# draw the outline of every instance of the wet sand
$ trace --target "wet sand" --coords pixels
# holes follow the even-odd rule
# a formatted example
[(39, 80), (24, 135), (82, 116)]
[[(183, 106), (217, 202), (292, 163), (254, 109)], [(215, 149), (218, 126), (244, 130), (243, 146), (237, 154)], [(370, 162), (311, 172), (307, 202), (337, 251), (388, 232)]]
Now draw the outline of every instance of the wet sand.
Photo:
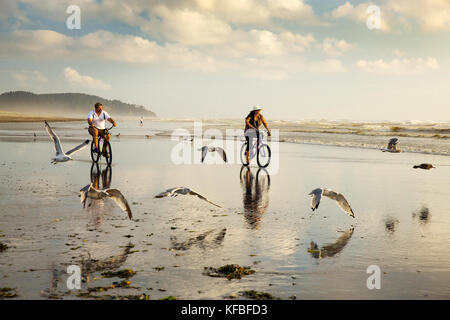
[(80, 118), (60, 117), (51, 116), (33, 115), (16, 113), (12, 112), (0, 111), (0, 123), (4, 123), (27, 122), (41, 122), (45, 120), (59, 122), (68, 121), (72, 121), (81, 120)]
[[(113, 165), (111, 169), (110, 187), (120, 189), (127, 199), (133, 212), (132, 220), (110, 199), (95, 202), (83, 210), (78, 192), (96, 176), (96, 167), (92, 173), (88, 148), (76, 154), (72, 162), (50, 165), (54, 147), (40, 126), (29, 130), (39, 130), (38, 138), (9, 135), (0, 142), (2, 153), (0, 160), (0, 241), (9, 247), (0, 254), (0, 288), (13, 288), (17, 299), (93, 299), (97, 296), (106, 299), (147, 294), (152, 300), (172, 296), (178, 299), (210, 299), (243, 298), (239, 292), (247, 290), (266, 292), (283, 299), (450, 299), (450, 208), (448, 182), (450, 175), (450, 158), (445, 156), (403, 153), (387, 154), (377, 150), (311, 145), (280, 143), (280, 170), (269, 177), (253, 165), (249, 171), (238, 164), (174, 165), (169, 154), (176, 143), (165, 137), (123, 136), (113, 139)], [(342, 212), (331, 199), (323, 199), (318, 210), (312, 215), (308, 193), (316, 187), (327, 187), (343, 193), (353, 208), (356, 218), (352, 219)], [(204, 275), (204, 267), (219, 267), (227, 264), (250, 266), (256, 273), (230, 280)], [(155, 195), (169, 188), (182, 185), (188, 186), (224, 207), (218, 208), (192, 196), (156, 199)], [(101, 278), (101, 272), (131, 269), (137, 273), (129, 279), (131, 288), (106, 289), (123, 278)], [(69, 290), (66, 285), (68, 265), (81, 265), (85, 279), (80, 290)], [(68, 149), (87, 137), (61, 129), (76, 124), (57, 125), (63, 145)], [(381, 270), (381, 290), (368, 290), (366, 268), (377, 264)], [(433, 163), (437, 168), (430, 171), (414, 170), (411, 166), (423, 162)], [(307, 252), (311, 241), (317, 244), (319, 252)]]

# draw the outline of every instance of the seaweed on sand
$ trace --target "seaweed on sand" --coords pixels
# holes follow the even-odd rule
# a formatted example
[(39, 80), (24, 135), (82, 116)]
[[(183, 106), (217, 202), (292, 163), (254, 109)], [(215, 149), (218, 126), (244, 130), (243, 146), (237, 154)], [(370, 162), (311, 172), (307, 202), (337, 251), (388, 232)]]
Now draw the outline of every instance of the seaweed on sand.
[(243, 277), (241, 276), (249, 275), (254, 273), (256, 272), (250, 268), (252, 267), (244, 267), (234, 264), (229, 264), (218, 268), (210, 267), (204, 267), (204, 273), (202, 273), (211, 277), (225, 277), (229, 280), (234, 279), (240, 279)]

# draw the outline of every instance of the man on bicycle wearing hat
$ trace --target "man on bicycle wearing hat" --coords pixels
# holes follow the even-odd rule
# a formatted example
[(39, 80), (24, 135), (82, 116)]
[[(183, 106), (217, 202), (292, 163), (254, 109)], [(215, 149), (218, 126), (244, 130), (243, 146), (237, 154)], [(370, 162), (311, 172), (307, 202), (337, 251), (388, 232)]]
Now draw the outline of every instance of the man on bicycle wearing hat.
[(95, 109), (90, 111), (88, 115), (88, 119), (89, 127), (88, 131), (92, 137), (93, 136), (96, 147), (96, 152), (98, 152), (98, 136), (100, 135), (105, 138), (106, 138), (109, 143), (111, 137), (109, 133), (105, 136), (105, 128), (106, 130), (105, 121), (111, 122), (115, 128), (117, 126), (116, 122), (112, 119), (106, 111), (103, 111), (101, 102), (97, 102), (95, 105)]
[(250, 143), (252, 143), (253, 138), (258, 138), (258, 143), (262, 137), (258, 129), (262, 123), (267, 130), (268, 136), (272, 136), (270, 130), (264, 117), (261, 113), (262, 108), (258, 106), (254, 106), (250, 112), (245, 119), (245, 127), (244, 134), (247, 142), (246, 159), (248, 164), (249, 160), (249, 153)]

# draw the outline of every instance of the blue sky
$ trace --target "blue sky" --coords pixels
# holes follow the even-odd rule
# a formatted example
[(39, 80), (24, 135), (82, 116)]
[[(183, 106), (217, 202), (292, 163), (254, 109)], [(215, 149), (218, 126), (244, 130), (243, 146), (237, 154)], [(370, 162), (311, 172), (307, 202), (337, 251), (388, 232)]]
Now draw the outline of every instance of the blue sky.
[[(40, 93), (63, 92), (82, 92), (146, 106), (162, 117), (242, 118), (251, 106), (257, 104), (264, 108), (264, 114), (270, 119), (436, 120), (450, 121), (449, 95), (450, 2), (443, 0), (324, 1), (282, 0), (227, 0), (105, 1), (83, 0), (14, 1), (0, 3), (0, 91), (25, 90)], [(81, 30), (69, 30), (66, 26), (68, 5), (78, 5), (81, 11)], [(371, 31), (367, 26), (367, 7), (375, 4), (381, 9), (381, 29)]]

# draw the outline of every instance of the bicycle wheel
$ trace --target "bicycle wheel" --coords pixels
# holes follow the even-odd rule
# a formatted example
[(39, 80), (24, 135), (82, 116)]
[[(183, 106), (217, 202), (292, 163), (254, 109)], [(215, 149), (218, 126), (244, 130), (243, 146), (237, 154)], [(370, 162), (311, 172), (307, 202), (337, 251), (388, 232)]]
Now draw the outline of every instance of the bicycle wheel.
[(103, 150), (103, 155), (105, 158), (108, 166), (110, 166), (112, 162), (112, 151), (110, 143), (105, 139), (104, 141)]
[(256, 175), (256, 182), (260, 187), (261, 189), (266, 190), (264, 189), (269, 189), (270, 185), (270, 176), (266, 169), (264, 168), (259, 168)]
[(97, 151), (95, 151), (95, 144), (94, 140), (92, 140), (91, 145), (91, 158), (94, 163), (98, 163), (98, 161), (100, 157), (100, 153)]
[(260, 167), (264, 168), (268, 166), (270, 162), (271, 156), (271, 150), (269, 146), (265, 144), (263, 144), (258, 148), (257, 157), (257, 162), (259, 166)]
[(244, 166), (248, 166), (249, 164), (249, 162), (247, 162), (246, 154), (247, 146), (247, 142), (244, 142), (243, 146), (242, 144), (240, 155), (241, 161)]

